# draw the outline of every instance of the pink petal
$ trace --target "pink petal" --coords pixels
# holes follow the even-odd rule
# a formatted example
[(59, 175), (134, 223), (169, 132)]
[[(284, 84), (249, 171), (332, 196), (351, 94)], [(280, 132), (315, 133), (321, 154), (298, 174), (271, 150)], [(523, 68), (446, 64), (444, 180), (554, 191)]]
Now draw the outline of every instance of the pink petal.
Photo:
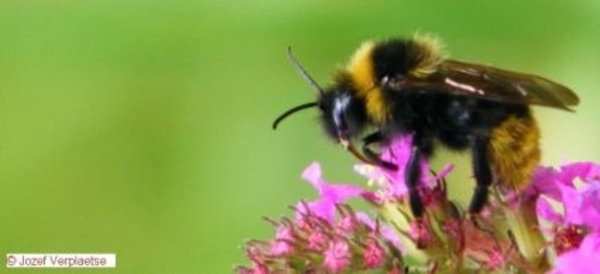
[(323, 265), (329, 270), (335, 273), (340, 272), (349, 266), (350, 262), (351, 256), (350, 248), (347, 242), (340, 240), (336, 240), (338, 241), (330, 242), (329, 248), (325, 251)]
[[(389, 146), (382, 150), (382, 159), (392, 163), (398, 166), (397, 170), (392, 170), (382, 169), (382, 172), (390, 183), (389, 190), (393, 196), (398, 197), (406, 196), (407, 190), (405, 179), (406, 173), (406, 168), (412, 153), (412, 135), (398, 136), (393, 140)], [(426, 159), (422, 159), (420, 163), (421, 173), (420, 182), (420, 186), (431, 187), (435, 186), (436, 180), (431, 178), (428, 164)], [(447, 166), (442, 171), (444, 175), (448, 173), (451, 168)]]
[[(578, 251), (595, 256), (597, 256), (600, 252), (600, 232), (597, 232), (589, 234), (583, 239)], [(596, 265), (597, 261), (596, 262), (595, 260), (594, 265)]]
[(595, 182), (584, 185), (581, 190), (581, 199), (582, 199), (579, 210), (583, 221), (586, 225), (596, 231), (600, 231), (600, 182)]
[(320, 165), (318, 162), (313, 162), (303, 171), (301, 177), (305, 180), (309, 182), (318, 189), (319, 189), (321, 184), (323, 184), (322, 179), (321, 180), (322, 176)]
[(320, 217), (328, 221), (333, 224), (335, 220), (336, 209), (336, 205), (342, 203), (351, 198), (363, 195), (366, 191), (358, 186), (339, 184), (329, 184), (322, 178), (322, 174), (320, 166), (318, 162), (314, 162), (306, 168), (302, 174), (302, 178), (312, 184), (317, 190), (320, 196), (317, 200), (306, 203), (299, 203), (297, 207), (296, 219), (299, 220), (305, 215), (310, 213)]
[(454, 165), (452, 164), (447, 164), (435, 175), (437, 176), (427, 176), (429, 177), (425, 180), (429, 183), (434, 183), (446, 177), (453, 169)]
[[(405, 255), (405, 250), (402, 245), (398, 236), (394, 230), (390, 226), (379, 223), (379, 231), (384, 238), (390, 242), (399, 250)], [(372, 229), (376, 229), (376, 224), (366, 213), (362, 212), (358, 212), (356, 215), (357, 219)]]
[(334, 203), (341, 203), (350, 198), (360, 196), (365, 190), (357, 186), (349, 185), (330, 185), (326, 184), (323, 188), (322, 193), (322, 199), (327, 199)]
[(378, 242), (374, 240), (370, 240), (367, 245), (363, 254), (363, 259), (367, 268), (375, 268), (381, 266), (385, 261), (385, 252)]
[(312, 213), (317, 216), (322, 218), (328, 221), (329, 223), (334, 224), (335, 220), (335, 215), (336, 209), (335, 204), (329, 201), (323, 200), (318, 200), (314, 202), (307, 203), (307, 205)]
[(294, 234), (292, 229), (284, 226), (279, 228), (276, 234), (276, 237), (271, 244), (271, 254), (275, 256), (284, 256), (293, 252), (293, 248), (292, 244), (295, 240)]
[(532, 178), (532, 182), (531, 187), (527, 189), (525, 195), (529, 196), (533, 196), (537, 197), (539, 194), (543, 194), (555, 200), (559, 201), (561, 197), (560, 192), (557, 186), (557, 180), (558, 172), (554, 168), (550, 167), (543, 167), (539, 166), (534, 172)]
[(361, 195), (365, 190), (357, 186), (350, 185), (346, 184), (329, 184), (322, 178), (322, 174), (320, 166), (318, 162), (314, 162), (306, 168), (302, 174), (302, 178), (309, 182), (316, 188), (320, 195), (322, 200), (329, 200), (330, 202), (335, 204), (343, 202), (347, 199), (353, 197)]
[(575, 190), (572, 186), (562, 185), (559, 184), (558, 186), (562, 196), (562, 200), (565, 212), (565, 222), (572, 224), (579, 224), (577, 225), (583, 224), (582, 216), (580, 214), (581, 199), (580, 195), (577, 190)]
[(562, 224), (563, 220), (563, 216), (557, 212), (545, 198), (542, 197), (537, 200), (536, 209), (538, 216), (546, 220), (547, 221), (557, 224)]
[(566, 185), (572, 185), (574, 180), (577, 178), (581, 178), (585, 180), (600, 179), (600, 165), (592, 162), (578, 162), (561, 166), (560, 174), (559, 174), (558, 178), (560, 182)]
[(559, 185), (562, 196), (563, 205), (565, 209), (565, 222), (572, 224), (583, 225), (596, 230), (600, 230), (600, 183), (595, 182), (583, 186), (579, 191), (570, 186), (563, 185)]
[(579, 248), (573, 249), (562, 254), (557, 258), (555, 266), (551, 274), (560, 274), (583, 273), (598, 273), (598, 254), (600, 254), (600, 233), (593, 233), (586, 236), (583, 240)]

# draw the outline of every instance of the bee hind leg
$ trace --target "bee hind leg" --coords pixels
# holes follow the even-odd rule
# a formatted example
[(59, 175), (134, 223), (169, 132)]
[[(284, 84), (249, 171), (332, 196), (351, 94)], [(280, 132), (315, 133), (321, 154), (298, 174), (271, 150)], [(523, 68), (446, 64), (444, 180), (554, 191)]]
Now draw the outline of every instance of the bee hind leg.
[(470, 203), (469, 210), (470, 213), (479, 213), (485, 205), (488, 199), (489, 186), (492, 184), (492, 173), (488, 159), (488, 149), (489, 141), (488, 137), (482, 136), (474, 136), (472, 143), (472, 151), (473, 171), (476, 182), (476, 187)]

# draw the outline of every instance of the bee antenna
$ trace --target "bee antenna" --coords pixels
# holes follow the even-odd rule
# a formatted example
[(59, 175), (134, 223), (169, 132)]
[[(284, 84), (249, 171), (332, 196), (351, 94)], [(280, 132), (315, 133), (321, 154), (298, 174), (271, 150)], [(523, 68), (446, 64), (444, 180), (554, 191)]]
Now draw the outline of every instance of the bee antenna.
[(302, 110), (309, 108), (318, 106), (318, 102), (309, 102), (311, 103), (307, 103), (300, 105), (299, 105), (288, 110), (282, 114), (273, 122), (272, 127), (274, 131), (277, 128), (278, 124), (287, 117), (296, 112)]
[(287, 53), (288, 57), (294, 66), (299, 72), (304, 79), (314, 88), (319, 92), (319, 96), (325, 94), (323, 90), (319, 85), (308, 73), (300, 63), (295, 57), (293, 54), (291, 46), (288, 46), (287, 51)]

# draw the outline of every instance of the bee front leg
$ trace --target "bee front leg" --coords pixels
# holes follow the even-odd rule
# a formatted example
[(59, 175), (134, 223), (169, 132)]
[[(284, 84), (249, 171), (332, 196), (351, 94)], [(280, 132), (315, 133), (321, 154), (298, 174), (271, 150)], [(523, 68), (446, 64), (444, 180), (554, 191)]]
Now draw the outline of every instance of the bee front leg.
[(362, 139), (362, 150), (365, 157), (372, 161), (375, 165), (389, 169), (393, 170), (397, 170), (399, 168), (395, 164), (382, 160), (379, 155), (370, 149), (369, 146), (374, 143), (379, 143), (385, 140), (385, 136), (380, 131), (376, 131), (366, 136)]
[(476, 187), (470, 203), (469, 210), (470, 213), (479, 213), (485, 205), (488, 197), (489, 187), (492, 182), (492, 175), (488, 157), (488, 151), (489, 141), (488, 137), (482, 136), (474, 136), (472, 143), (472, 151), (473, 155), (472, 159), (473, 163), (473, 171), (476, 182)]

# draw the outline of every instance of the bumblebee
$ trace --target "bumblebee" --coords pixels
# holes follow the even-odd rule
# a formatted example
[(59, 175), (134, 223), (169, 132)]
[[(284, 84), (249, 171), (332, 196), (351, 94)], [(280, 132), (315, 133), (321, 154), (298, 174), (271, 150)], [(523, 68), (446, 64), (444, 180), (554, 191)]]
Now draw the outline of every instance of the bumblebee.
[[(324, 90), (313, 80), (288, 49), (288, 54), (293, 63), (303, 76), (318, 92), (316, 101), (300, 105), (285, 112), (274, 121), (273, 130), (284, 119), (297, 111), (315, 107), (320, 110), (320, 122), (327, 136), (340, 143), (362, 161), (393, 169), (398, 167), (381, 159), (371, 147), (376, 144), (384, 145), (397, 135), (413, 134), (412, 154), (406, 167), (406, 182), (409, 193), (409, 203), (414, 216), (423, 217), (424, 209), (417, 186), (420, 175), (419, 161), (431, 157), (438, 143), (452, 150), (459, 151), (469, 150), (472, 155), (472, 165), (476, 186), (469, 207), (469, 212), (475, 214), (480, 212), (486, 203), (490, 185), (494, 182), (518, 191), (528, 185), (534, 170), (540, 160), (539, 130), (529, 105), (539, 105), (572, 111), (570, 107), (579, 104), (578, 96), (567, 87), (539, 76), (510, 71), (486, 65), (470, 63), (450, 59), (443, 53), (439, 40), (430, 36), (416, 35), (407, 39), (391, 39), (379, 42), (366, 42), (356, 51), (346, 68), (337, 73), (331, 86)], [(351, 141), (362, 140), (362, 154), (356, 150)]]

